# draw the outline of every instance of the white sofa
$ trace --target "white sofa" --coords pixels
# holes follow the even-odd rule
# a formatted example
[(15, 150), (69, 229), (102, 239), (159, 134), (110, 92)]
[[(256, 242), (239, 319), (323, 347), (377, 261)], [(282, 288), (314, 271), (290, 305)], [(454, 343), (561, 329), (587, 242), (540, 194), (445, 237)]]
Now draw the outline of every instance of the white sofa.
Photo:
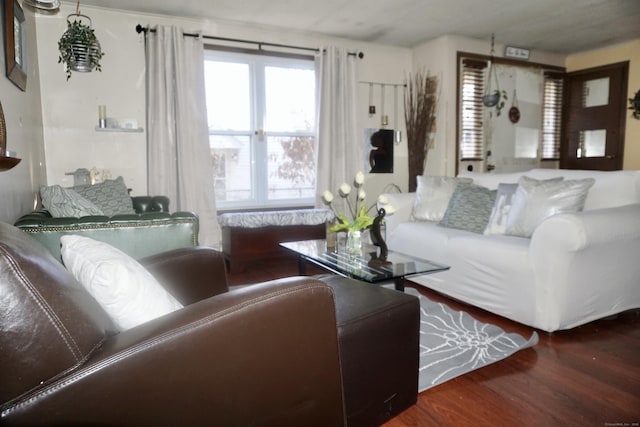
[(412, 277), (412, 281), (459, 300), (513, 320), (549, 332), (570, 328), (640, 306), (640, 171), (617, 171), (613, 172), (570, 170), (535, 169), (521, 173), (460, 173), (460, 177), (472, 177), (473, 183), (496, 190), (499, 183), (517, 183), (522, 174), (538, 180), (561, 176), (568, 180), (592, 177), (596, 181), (587, 194), (583, 212), (557, 214), (546, 219), (537, 227), (530, 238), (507, 235), (486, 235), (442, 226), (435, 222), (413, 221), (411, 215), (416, 193), (402, 193), (386, 194), (396, 213), (387, 217), (386, 233), (389, 249), (449, 265), (451, 270), (435, 274)]

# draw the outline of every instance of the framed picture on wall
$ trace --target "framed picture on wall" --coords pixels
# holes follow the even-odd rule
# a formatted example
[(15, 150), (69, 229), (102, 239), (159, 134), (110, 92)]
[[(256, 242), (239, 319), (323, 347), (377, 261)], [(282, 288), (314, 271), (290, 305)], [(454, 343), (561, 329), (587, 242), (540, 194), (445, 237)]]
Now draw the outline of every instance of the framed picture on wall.
[(26, 84), (27, 80), (25, 59), (26, 59), (24, 30), (25, 22), (25, 18), (23, 10), (17, 0), (4, 0), (4, 30), (6, 72), (8, 78), (24, 92), (26, 89)]

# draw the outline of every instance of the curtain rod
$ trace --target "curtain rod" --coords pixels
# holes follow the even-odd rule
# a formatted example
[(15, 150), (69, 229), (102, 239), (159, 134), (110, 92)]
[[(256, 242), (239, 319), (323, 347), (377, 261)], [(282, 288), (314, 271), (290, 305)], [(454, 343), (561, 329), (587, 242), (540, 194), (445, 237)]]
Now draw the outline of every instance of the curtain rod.
[[(183, 36), (194, 37), (201, 37), (205, 39), (250, 44), (254, 44), (258, 46), (258, 50), (262, 50), (263, 46), (283, 48), (319, 52), (320, 49), (290, 45), (280, 44), (273, 43), (239, 39), (214, 36), (203, 35), (195, 33), (189, 33), (183, 32)], [(147, 27), (137, 24), (135, 29), (138, 34), (142, 33), (153, 32), (157, 31), (155, 29)], [(363, 52), (349, 52), (348, 55), (356, 56), (361, 59), (365, 56)]]
[(361, 84), (376, 85), (383, 86), (402, 87), (407, 87), (407, 83), (387, 83), (383, 82), (365, 81), (360, 81), (357, 83)]

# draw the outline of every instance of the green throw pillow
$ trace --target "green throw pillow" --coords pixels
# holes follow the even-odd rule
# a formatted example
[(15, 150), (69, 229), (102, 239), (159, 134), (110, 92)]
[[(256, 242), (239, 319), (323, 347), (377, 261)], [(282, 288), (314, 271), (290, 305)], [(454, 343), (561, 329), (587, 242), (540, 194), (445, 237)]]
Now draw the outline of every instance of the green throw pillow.
[(497, 191), (473, 184), (458, 186), (451, 197), (448, 207), (442, 219), (439, 224), (445, 227), (459, 229), (481, 234), (483, 233), (487, 225), (495, 200)]
[(114, 180), (105, 180), (104, 182), (93, 185), (76, 186), (72, 188), (82, 196), (91, 201), (103, 211), (105, 215), (110, 216), (118, 214), (128, 214), (135, 213), (132, 202), (125, 184), (123, 178), (120, 176)]

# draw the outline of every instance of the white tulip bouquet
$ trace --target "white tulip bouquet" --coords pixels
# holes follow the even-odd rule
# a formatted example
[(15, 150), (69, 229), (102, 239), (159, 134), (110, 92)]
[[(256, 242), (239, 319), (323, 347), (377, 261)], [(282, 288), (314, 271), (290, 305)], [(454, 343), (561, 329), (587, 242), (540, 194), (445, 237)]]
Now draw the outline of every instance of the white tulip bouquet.
[[(333, 204), (334, 200), (334, 195), (328, 190), (323, 192), (322, 199), (327, 206), (331, 208), (339, 222), (328, 230), (332, 232), (343, 231), (362, 231), (368, 229), (373, 224), (374, 216), (369, 216), (369, 211), (375, 208), (375, 205), (368, 208), (365, 201), (366, 193), (363, 188), (365, 179), (363, 172), (358, 172), (355, 176), (353, 184), (355, 190), (352, 197), (348, 197), (352, 194), (352, 187), (346, 182), (340, 185), (338, 192), (339, 196), (345, 201), (348, 208), (349, 217), (343, 213), (337, 212)], [(383, 205), (387, 214), (391, 214), (394, 210), (388, 203), (386, 196), (382, 195), (378, 197), (378, 204)]]

